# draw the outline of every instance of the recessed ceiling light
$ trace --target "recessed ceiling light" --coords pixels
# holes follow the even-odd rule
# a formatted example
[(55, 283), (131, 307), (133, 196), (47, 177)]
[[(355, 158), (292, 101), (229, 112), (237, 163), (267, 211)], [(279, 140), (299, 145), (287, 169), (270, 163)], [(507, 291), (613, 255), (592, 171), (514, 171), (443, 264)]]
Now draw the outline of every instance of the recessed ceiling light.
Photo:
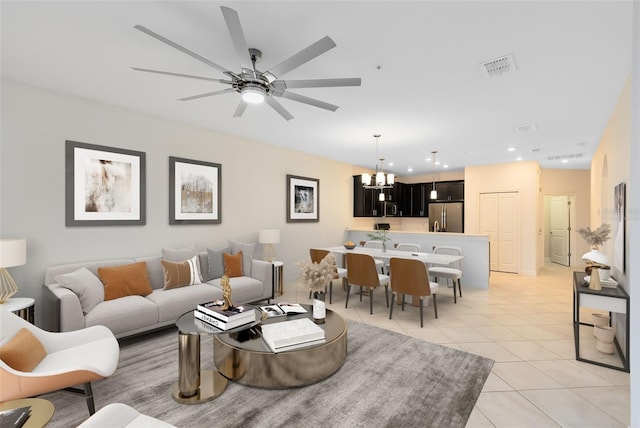
[(521, 161), (524, 159), (522, 157), (518, 157), (517, 156), (516, 161)]
[(424, 161), (430, 162), (433, 160), (429, 157), (428, 157), (424, 159), (426, 160)]
[(562, 158), (561, 163), (568, 163), (568, 159), (563, 159)]
[(448, 165), (443, 165), (443, 168), (448, 168)]
[(436, 161), (435, 164), (436, 165), (440, 165), (440, 161)]
[(389, 162), (388, 164), (389, 166), (393, 166), (395, 164), (393, 162)]
[(514, 147), (509, 147), (507, 150), (510, 152), (512, 152), (516, 150), (516, 148)]
[(413, 168), (410, 167), (406, 170), (409, 172), (413, 172)]

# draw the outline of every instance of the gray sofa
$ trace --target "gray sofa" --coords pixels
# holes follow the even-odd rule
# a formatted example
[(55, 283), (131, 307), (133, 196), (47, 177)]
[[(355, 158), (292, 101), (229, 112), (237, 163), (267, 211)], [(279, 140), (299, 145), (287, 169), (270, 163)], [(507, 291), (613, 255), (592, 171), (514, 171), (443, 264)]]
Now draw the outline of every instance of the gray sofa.
[[(217, 255), (210, 250), (197, 252), (201, 271), (204, 283), (164, 290), (164, 276), (161, 261), (163, 256), (149, 256), (131, 259), (127, 258), (93, 261), (52, 266), (46, 270), (43, 294), (43, 327), (52, 331), (71, 331), (95, 325), (105, 325), (119, 338), (133, 335), (173, 324), (180, 315), (195, 308), (197, 304), (222, 298), (222, 290), (220, 286), (221, 268), (209, 263), (213, 256), (222, 258), (221, 249)], [(133, 295), (99, 302), (87, 312), (82, 312), (86, 307), (77, 293), (56, 282), (56, 277), (75, 272), (84, 267), (96, 275), (98, 268), (125, 265), (145, 261), (148, 275), (153, 292), (146, 296)], [(272, 263), (254, 259), (246, 251), (243, 255), (244, 276), (230, 278), (233, 304), (244, 304), (274, 298)]]

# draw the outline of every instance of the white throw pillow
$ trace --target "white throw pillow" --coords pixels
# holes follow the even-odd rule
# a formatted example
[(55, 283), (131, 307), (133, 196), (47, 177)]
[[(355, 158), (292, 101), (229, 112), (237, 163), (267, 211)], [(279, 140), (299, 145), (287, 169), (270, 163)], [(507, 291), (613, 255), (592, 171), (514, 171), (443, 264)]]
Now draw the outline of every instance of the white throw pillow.
[(79, 298), (82, 310), (85, 315), (93, 309), (98, 304), (104, 301), (104, 286), (100, 279), (88, 269), (85, 266), (73, 272), (59, 275), (55, 277), (56, 282), (75, 293)]

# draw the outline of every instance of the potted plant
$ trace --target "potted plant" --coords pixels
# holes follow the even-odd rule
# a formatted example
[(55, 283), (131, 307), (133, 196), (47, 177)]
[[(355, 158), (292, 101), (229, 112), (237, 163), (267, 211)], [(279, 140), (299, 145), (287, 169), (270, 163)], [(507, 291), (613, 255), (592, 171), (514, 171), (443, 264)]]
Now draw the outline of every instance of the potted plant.
[(386, 241), (390, 240), (391, 239), (387, 236), (389, 231), (387, 230), (379, 230), (373, 233), (369, 233), (368, 236), (371, 240), (378, 240), (382, 242), (382, 251), (386, 253)]
[(592, 248), (589, 252), (584, 254), (582, 258), (588, 265), (587, 270), (590, 275), (595, 270), (598, 278), (594, 281), (594, 275), (591, 275), (590, 281), (590, 288), (598, 290), (601, 289), (600, 280), (605, 280), (609, 278), (610, 272), (609, 262), (607, 256), (599, 250), (603, 243), (610, 238), (611, 228), (609, 224), (603, 224), (592, 231), (589, 226), (579, 229), (578, 232)]

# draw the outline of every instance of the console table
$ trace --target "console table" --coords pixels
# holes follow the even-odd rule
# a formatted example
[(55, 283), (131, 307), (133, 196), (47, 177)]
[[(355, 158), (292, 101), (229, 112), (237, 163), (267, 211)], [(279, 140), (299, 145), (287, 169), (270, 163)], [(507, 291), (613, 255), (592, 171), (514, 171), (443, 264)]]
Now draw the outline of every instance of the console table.
[[(603, 287), (602, 290), (592, 290), (584, 285), (584, 278), (586, 274), (578, 271), (573, 274), (573, 317), (576, 360), (585, 362), (621, 371), (630, 372), (629, 360), (630, 344), (630, 299), (628, 295), (621, 286), (614, 288), (607, 288)], [(626, 341), (625, 352), (623, 353), (617, 339), (614, 340), (615, 345), (622, 362), (622, 367), (617, 366), (587, 359), (580, 356), (580, 334), (579, 329), (580, 325), (594, 326), (591, 324), (580, 321), (580, 307), (585, 307), (609, 311), (610, 320), (612, 312), (624, 314), (626, 319), (625, 324), (625, 335)]]

